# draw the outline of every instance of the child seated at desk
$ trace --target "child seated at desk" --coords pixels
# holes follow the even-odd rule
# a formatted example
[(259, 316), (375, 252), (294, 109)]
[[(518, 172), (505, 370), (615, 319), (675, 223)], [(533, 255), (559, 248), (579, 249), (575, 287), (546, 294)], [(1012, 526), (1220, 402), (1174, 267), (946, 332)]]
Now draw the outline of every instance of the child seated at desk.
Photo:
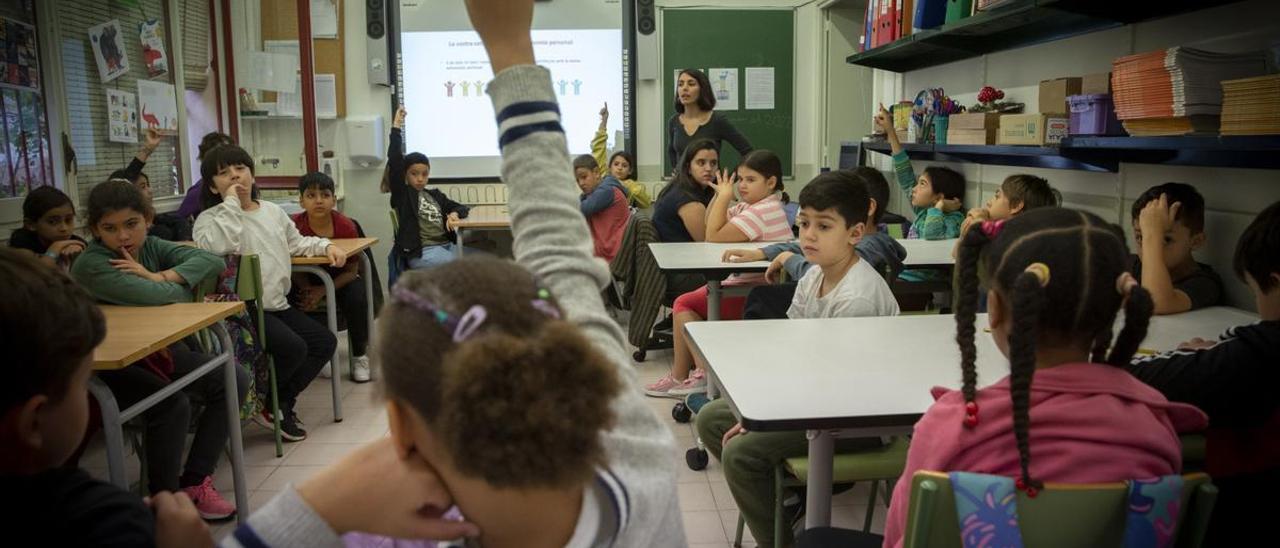
[[(773, 244), (760, 249), (735, 249), (727, 251), (724, 256), (726, 261), (735, 263), (765, 260), (772, 261), (765, 276), (773, 283), (778, 272), (786, 272), (790, 278), (788, 283), (764, 285), (752, 289), (746, 301), (743, 317), (747, 319), (784, 319), (794, 297), (798, 280), (802, 279), (812, 265), (806, 258), (800, 241)], [(854, 247), (861, 259), (868, 261), (876, 271), (891, 273), (900, 272), (907, 253), (906, 249), (885, 231), (880, 224), (884, 212), (881, 208), (889, 202), (889, 186), (883, 175), (874, 168), (864, 166), (851, 170), (840, 170), (838, 180), (864, 185), (869, 196), (869, 214), (862, 237)]]
[[(292, 221), (278, 205), (266, 200), (259, 200), (253, 172), (253, 158), (237, 145), (224, 145), (209, 152), (200, 166), (204, 183), (201, 199), (203, 210), (196, 221), (192, 234), (199, 247), (220, 255), (259, 255), (263, 293), (256, 305), (264, 307), (265, 350), (272, 356), (276, 368), (281, 434), (285, 441), (300, 441), (306, 438), (306, 433), (294, 410), (296, 399), (332, 358), (337, 343), (334, 334), (325, 326), (288, 303), (292, 256), (327, 256), (332, 267), (341, 268), (346, 262), (345, 254), (325, 238), (302, 236)], [(274, 429), (274, 419), (268, 407), (253, 419), (263, 427)]]
[(455, 229), (457, 224), (469, 215), (469, 208), (450, 199), (440, 190), (427, 187), (431, 169), (430, 159), (420, 151), (404, 155), (403, 126), (407, 112), (401, 106), (396, 112), (390, 136), (387, 167), (384, 177), (386, 189), (391, 193), (391, 206), (396, 213), (399, 227), (394, 240), (392, 276), (398, 275), (397, 265), (415, 269), (439, 266), (457, 258)]
[(1242, 234), (1234, 254), (1235, 273), (1251, 287), (1261, 322), (1232, 328), (1215, 340), (1194, 339), (1184, 343), (1176, 350), (1136, 359), (1127, 367), (1131, 373), (1172, 400), (1197, 405), (1209, 415), (1205, 466), (1219, 492), (1204, 545), (1209, 546), (1228, 546), (1265, 535), (1274, 516), (1270, 506), (1258, 503), (1280, 489), (1280, 401), (1274, 395), (1280, 380), (1280, 272), (1280, 201), (1261, 212)]
[(12, 231), (8, 245), (15, 248), (24, 249), (40, 257), (46, 264), (67, 269), (87, 245), (84, 239), (74, 233), (76, 219), (74, 206), (70, 198), (60, 190), (52, 186), (42, 186), (31, 190), (22, 203), (23, 226)]
[(903, 191), (909, 193), (911, 206), (915, 215), (915, 220), (910, 227), (907, 237), (912, 239), (919, 238), (933, 240), (957, 238), (960, 234), (960, 227), (965, 217), (961, 208), (965, 190), (965, 179), (960, 173), (948, 168), (935, 166), (929, 167), (917, 178), (907, 154), (899, 141), (893, 125), (892, 117), (882, 105), (875, 120), (879, 126), (885, 129), (891, 148), (896, 179)]
[[(153, 198), (149, 178), (143, 171), (150, 156), (160, 144), (160, 135), (155, 129), (149, 129), (146, 134), (146, 141), (126, 168), (113, 172), (108, 178), (125, 180), (137, 186), (148, 203), (154, 209)], [(191, 220), (176, 213), (153, 213), (149, 223), (148, 234), (170, 241), (183, 242), (191, 241)]]
[(1218, 304), (1222, 300), (1223, 286), (1221, 278), (1206, 264), (1196, 262), (1192, 253), (1206, 242), (1204, 227), (1205, 200), (1195, 188), (1187, 184), (1170, 182), (1151, 187), (1136, 199), (1131, 210), (1133, 232), (1140, 253), (1130, 257), (1130, 271), (1152, 295), (1157, 315), (1174, 314)]
[(580, 208), (587, 221), (594, 244), (595, 255), (611, 263), (619, 248), (623, 235), (630, 218), (630, 208), (628, 204), (628, 192), (617, 179), (610, 175), (601, 178), (596, 160), (590, 155), (582, 155), (575, 158), (572, 165), (576, 182), (582, 193), (580, 197)]
[[(792, 234), (778, 194), (783, 189), (781, 160), (774, 152), (762, 149), (746, 154), (733, 177), (728, 170), (721, 170), (714, 187), (716, 193), (707, 208), (705, 242), (781, 241), (790, 239)], [(674, 397), (707, 390), (705, 375), (701, 369), (693, 370), (693, 359), (684, 331), (684, 325), (708, 318), (709, 290), (706, 285), (677, 297), (673, 305), (674, 357), (672, 371), (646, 387), (646, 394), (655, 397)], [(722, 296), (721, 301), (721, 318), (725, 320), (741, 319), (746, 296)], [(723, 281), (722, 287), (757, 285), (765, 282), (764, 274), (736, 274)], [(736, 186), (742, 200), (730, 208)]]
[[(971, 209), (966, 216), (961, 226), (961, 238), (965, 235), (972, 225), (986, 221), (1002, 221), (1027, 211), (1041, 207), (1061, 205), (1061, 194), (1050, 186), (1046, 179), (1028, 174), (1014, 174), (1005, 178), (997, 192), (983, 207)], [(952, 254), (954, 258), (957, 254), (961, 243), (957, 242)]]
[[(799, 197), (801, 209), (797, 218), (804, 257), (814, 265), (800, 280), (787, 316), (794, 319), (882, 316), (898, 315), (898, 305), (883, 276), (856, 251), (871, 204), (865, 188), (853, 172), (841, 170), (820, 174), (804, 188)], [(759, 546), (771, 547), (775, 537), (773, 507), (775, 498), (774, 469), (783, 459), (807, 455), (807, 440), (804, 432), (745, 432), (725, 400), (721, 398), (706, 404), (697, 415), (697, 427), (700, 438), (724, 466), (724, 475), (736, 503)], [(880, 439), (838, 440), (837, 448), (847, 451), (880, 445)], [(790, 533), (783, 530), (783, 546), (789, 545)]]
[(644, 184), (636, 181), (634, 168), (635, 164), (634, 157), (628, 152), (624, 150), (617, 150), (606, 158), (607, 132), (609, 112), (607, 102), (600, 112), (601, 122), (599, 127), (591, 142), (591, 155), (599, 166), (598, 170), (601, 177), (610, 175), (619, 182), (626, 191), (631, 206), (642, 209), (652, 206), (652, 200)]
[[(358, 238), (360, 234), (354, 221), (335, 209), (335, 183), (327, 174), (312, 171), (299, 179), (299, 202), (304, 211), (292, 215), (292, 219), (301, 236), (342, 239)], [(350, 352), (353, 358), (352, 380), (359, 383), (369, 382), (370, 378), (370, 365), (366, 353), (369, 334), (366, 291), (362, 283), (354, 283), (360, 276), (360, 264), (363, 254), (350, 257), (343, 268), (330, 268), (338, 308), (344, 313), (351, 338)], [(315, 312), (326, 295), (322, 281), (310, 274), (295, 274), (292, 278), (300, 308), (304, 312)], [(331, 372), (331, 366), (326, 366), (320, 375), (328, 377)]]
[[(1093, 214), (1062, 208), (1039, 208), (1013, 218), (1002, 224), (989, 223), (967, 234), (960, 249), (956, 321), (961, 360), (962, 389), (934, 388), (935, 402), (915, 426), (904, 472), (895, 485), (885, 529), (885, 546), (902, 546), (913, 476), (920, 470), (969, 471), (1015, 477), (1017, 488), (1034, 497), (1045, 481), (1077, 483), (1113, 482), (1181, 473), (1181, 445), (1177, 433), (1201, 430), (1208, 422), (1203, 412), (1189, 405), (1171, 402), (1123, 370), (1146, 335), (1152, 305), (1150, 295), (1124, 270), (1127, 251), (1121, 231)], [(994, 344), (1010, 362), (1010, 376), (978, 390), (975, 313), (979, 278), (988, 284), (989, 321)], [(1113, 342), (1112, 327), (1122, 305), (1126, 321)]]
[[(88, 222), (95, 239), (71, 268), (71, 276), (100, 302), (131, 306), (152, 306), (193, 301), (192, 288), (207, 279), (218, 276), (226, 266), (223, 260), (210, 252), (147, 235), (147, 221), (153, 214), (149, 203), (135, 186), (123, 180), (111, 180), (95, 186), (88, 197)], [(213, 374), (204, 376), (145, 412), (148, 484), (151, 493), (183, 490), (191, 499), (203, 518), (211, 520), (227, 519), (235, 513), (235, 506), (224, 499), (214, 486), (211, 479), (228, 438), (225, 410), (225, 384), (221, 375)], [(98, 372), (98, 376), (111, 390), (123, 410), (209, 361), (212, 357), (195, 351), (181, 341), (125, 369)], [(182, 466), (183, 447), (191, 424), (192, 399), (203, 404), (186, 464)], [(249, 386), (247, 371), (236, 367), (238, 394), (232, 396), (243, 400)]]
[(63, 466), (83, 439), (89, 419), (88, 383), (92, 374), (93, 351), (104, 339), (107, 329), (101, 309), (69, 277), (25, 252), (0, 248), (0, 342), (7, 354), (2, 366), (5, 381), (0, 387), (0, 474), (0, 525), (7, 537), (46, 546), (196, 546), (210, 543), (208, 529), (184, 494), (159, 493), (147, 503), (131, 492), (94, 478), (79, 468)]

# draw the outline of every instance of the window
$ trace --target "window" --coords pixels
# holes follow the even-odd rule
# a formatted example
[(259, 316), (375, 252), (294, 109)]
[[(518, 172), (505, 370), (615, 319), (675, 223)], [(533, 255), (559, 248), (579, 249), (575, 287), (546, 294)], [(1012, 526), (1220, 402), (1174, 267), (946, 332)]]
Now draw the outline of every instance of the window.
[[(173, 32), (167, 10), (168, 0), (137, 0), (133, 2), (90, 0), (60, 0), (56, 5), (59, 43), (70, 143), (76, 157), (78, 194), (82, 204), (93, 186), (107, 179), (110, 173), (129, 164), (141, 145), (142, 131), (138, 132), (137, 141), (125, 143), (112, 141), (108, 91), (120, 98), (119, 92), (132, 95), (135, 116), (146, 121), (156, 117), (157, 113), (142, 111), (139, 82), (147, 88), (167, 84), (175, 105), (182, 110), (182, 96), (173, 88), (175, 71), (182, 70), (174, 57)], [(160, 146), (149, 158), (144, 172), (150, 180), (153, 195), (158, 198), (183, 194), (185, 188), (177, 140), (186, 138), (180, 127), (177, 134), (163, 138)], [(144, 24), (157, 24), (167, 67), (163, 72), (150, 70), (147, 63), (154, 55), (144, 56), (141, 37)], [(107, 63), (108, 81), (104, 82), (97, 53), (91, 42), (91, 28), (97, 37), (106, 30), (101, 25), (114, 23), (108, 33), (119, 37), (114, 44), (103, 40), (115, 60), (123, 58), (122, 62)], [(165, 126), (167, 120), (161, 119), (156, 122)]]
[(0, 83), (0, 139), (3, 143), (4, 154), (0, 156), (0, 199), (24, 197), (32, 188), (55, 184), (44, 93), (46, 83), (42, 73), (41, 59), (37, 34), (38, 28), (32, 0), (17, 1), (0, 3)]

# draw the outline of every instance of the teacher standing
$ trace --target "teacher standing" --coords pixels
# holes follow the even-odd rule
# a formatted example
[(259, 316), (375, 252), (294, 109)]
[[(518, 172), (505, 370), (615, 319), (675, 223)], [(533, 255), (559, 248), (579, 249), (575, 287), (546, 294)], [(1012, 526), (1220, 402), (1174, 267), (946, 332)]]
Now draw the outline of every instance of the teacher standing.
[(702, 71), (695, 69), (684, 69), (678, 76), (674, 107), (676, 114), (670, 118), (667, 129), (668, 137), (668, 160), (673, 169), (678, 165), (687, 145), (695, 140), (708, 139), (714, 142), (718, 154), (723, 141), (728, 141), (743, 157), (753, 149), (747, 138), (740, 133), (726, 117), (714, 112), (716, 100), (710, 81)]

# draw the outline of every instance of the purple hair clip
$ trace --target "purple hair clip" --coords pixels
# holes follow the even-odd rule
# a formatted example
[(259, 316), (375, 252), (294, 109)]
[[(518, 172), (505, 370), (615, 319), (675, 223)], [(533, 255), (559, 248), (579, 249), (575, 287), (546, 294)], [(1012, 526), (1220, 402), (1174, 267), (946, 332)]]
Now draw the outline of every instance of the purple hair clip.
[(395, 299), (416, 309), (430, 315), (451, 332), (453, 342), (457, 343), (466, 340), (481, 326), (487, 317), (487, 310), (481, 305), (473, 305), (460, 317), (456, 318), (418, 294), (398, 285), (391, 290)]

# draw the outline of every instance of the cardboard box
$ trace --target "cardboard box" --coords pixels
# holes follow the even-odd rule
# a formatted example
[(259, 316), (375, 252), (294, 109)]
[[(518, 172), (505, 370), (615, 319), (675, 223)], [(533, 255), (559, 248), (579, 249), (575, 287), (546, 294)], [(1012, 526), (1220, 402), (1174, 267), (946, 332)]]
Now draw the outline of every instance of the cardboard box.
[(996, 140), (997, 144), (1014, 145), (1035, 145), (1058, 144), (1069, 132), (1069, 117), (1065, 114), (1052, 113), (1054, 114), (1008, 114), (1000, 117), (1000, 129)]
[(949, 115), (949, 129), (989, 129), (996, 130), (999, 126), (999, 113), (961, 113)]
[(985, 129), (959, 129), (952, 127), (948, 129), (947, 136), (947, 144), (952, 145), (990, 145), (995, 144), (998, 128), (993, 126)]
[(1042, 81), (1039, 85), (1039, 113), (1057, 113), (1070, 112), (1067, 97), (1071, 95), (1081, 94), (1082, 79), (1078, 77), (1070, 77)]
[(1096, 94), (1111, 94), (1111, 72), (1104, 73), (1089, 74), (1082, 77), (1081, 94), (1085, 95)]

